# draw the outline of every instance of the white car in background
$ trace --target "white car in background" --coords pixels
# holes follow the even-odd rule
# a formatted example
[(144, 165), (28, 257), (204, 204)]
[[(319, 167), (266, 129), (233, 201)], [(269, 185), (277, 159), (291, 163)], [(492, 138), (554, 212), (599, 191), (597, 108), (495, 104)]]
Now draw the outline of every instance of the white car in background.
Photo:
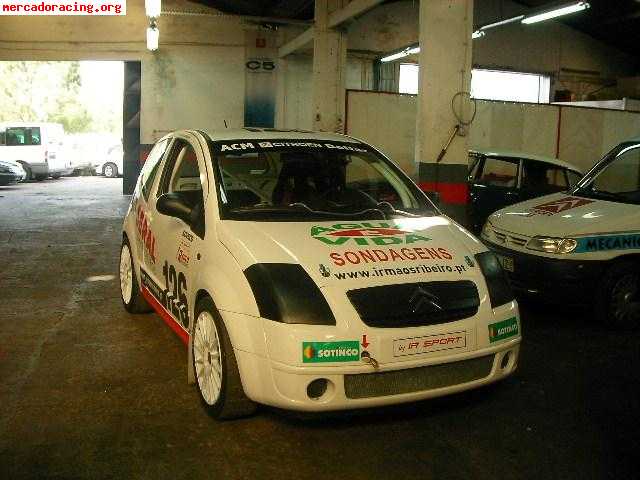
[(507, 377), (516, 370), (521, 339), (520, 316), (508, 282), (494, 254), (458, 224), (440, 213), (419, 188), (394, 164), (373, 147), (343, 135), (254, 129), (215, 132), (179, 131), (159, 140), (144, 164), (124, 222), (120, 264), (121, 297), (126, 311), (139, 313), (153, 308), (187, 345), (189, 379), (196, 384), (205, 407), (217, 418), (229, 418), (253, 412), (256, 402), (293, 410), (316, 411), (360, 408), (421, 400), (479, 387)]
[(94, 167), (97, 174), (110, 178), (114, 178), (123, 175), (123, 158), (124, 154), (122, 144), (112, 146), (107, 150), (105, 158), (94, 164)]
[(598, 163), (569, 191), (527, 201), (502, 209), (490, 216), (482, 231), (482, 238), (498, 256), (515, 289), (522, 294), (560, 303), (592, 307), (597, 317), (618, 327), (633, 328), (640, 327), (640, 139), (619, 144)]
[(0, 160), (8, 160), (21, 164), (27, 175), (27, 180), (42, 180), (50, 176), (54, 178), (69, 174), (73, 171), (69, 162), (62, 154), (62, 147), (64, 135), (64, 130), (62, 124), (35, 122), (5, 122), (0, 124)]

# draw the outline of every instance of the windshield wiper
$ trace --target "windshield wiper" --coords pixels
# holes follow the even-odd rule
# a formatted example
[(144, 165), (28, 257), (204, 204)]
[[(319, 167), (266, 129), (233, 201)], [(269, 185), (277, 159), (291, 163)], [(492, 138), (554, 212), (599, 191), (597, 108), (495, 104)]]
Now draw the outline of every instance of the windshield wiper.
[(353, 218), (369, 211), (374, 211), (381, 215), (383, 219), (386, 219), (384, 212), (376, 209), (371, 209), (360, 212), (350, 213), (316, 210), (301, 202), (297, 202), (286, 206), (276, 207), (275, 206), (254, 208), (249, 207), (230, 209), (229, 212), (233, 214), (246, 215), (248, 216), (253, 215), (295, 215), (299, 216), (303, 214), (309, 214), (319, 216), (337, 218)]
[(315, 210), (310, 207), (304, 203), (300, 202), (295, 203), (288, 205), (290, 206), (301, 207), (309, 212), (314, 214), (333, 215), (340, 217), (346, 218), (350, 218), (362, 215), (366, 213), (374, 212), (379, 213), (386, 221), (387, 217), (383, 210), (376, 208), (369, 208), (361, 211), (355, 212), (339, 212), (329, 211)]
[(421, 216), (416, 214), (415, 214), (401, 210), (396, 209), (392, 204), (386, 201), (380, 201), (376, 206), (377, 209), (386, 208), (389, 213), (402, 215), (403, 216), (416, 218)]
[(603, 199), (611, 199), (618, 200), (624, 198), (621, 195), (610, 192), (591, 189), (578, 188), (574, 193), (576, 195), (581, 195), (590, 198), (588, 197)]

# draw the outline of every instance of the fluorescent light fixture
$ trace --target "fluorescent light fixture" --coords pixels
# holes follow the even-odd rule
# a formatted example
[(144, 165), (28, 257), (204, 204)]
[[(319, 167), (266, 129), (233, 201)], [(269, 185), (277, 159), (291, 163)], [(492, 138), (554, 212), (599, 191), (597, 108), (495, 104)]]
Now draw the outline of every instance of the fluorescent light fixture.
[(147, 49), (151, 51), (157, 51), (159, 44), (159, 30), (156, 25), (150, 25), (147, 29), (146, 33), (147, 41)]
[[(401, 59), (410, 55), (419, 54), (421, 50), (419, 46), (411, 46), (413, 47), (408, 47), (400, 51), (380, 59), (380, 62), (386, 63)], [(480, 29), (472, 32), (472, 39), (480, 38), (485, 36), (485, 32)]]
[(399, 52), (390, 55), (386, 57), (384, 57), (380, 60), (382, 63), (386, 63), (406, 57), (410, 55), (416, 54), (420, 52), (420, 46), (414, 47), (408, 47)]
[(380, 60), (382, 63), (386, 63), (406, 57), (407, 55), (404, 51), (393, 54), (386, 57), (384, 57)]
[(488, 24), (487, 24), (479, 28), (480, 31), (484, 31), (490, 29), (501, 26), (520, 21), (525, 18), (525, 15), (520, 15), (513, 17)]
[(145, 0), (145, 10), (148, 17), (154, 18), (158, 18), (161, 13), (161, 0)]
[(559, 6), (551, 10), (530, 15), (522, 19), (522, 23), (527, 24), (531, 24), (555, 18), (566, 15), (585, 10), (590, 8), (590, 3), (583, 1), (575, 2), (563, 6)]

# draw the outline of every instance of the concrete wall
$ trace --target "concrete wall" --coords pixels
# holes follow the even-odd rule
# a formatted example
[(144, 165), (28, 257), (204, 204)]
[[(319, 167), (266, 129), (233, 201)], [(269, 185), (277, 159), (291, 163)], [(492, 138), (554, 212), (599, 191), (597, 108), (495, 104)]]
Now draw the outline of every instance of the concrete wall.
[(373, 144), (394, 161), (410, 176), (415, 177), (416, 173), (416, 166), (414, 159), (416, 116), (416, 96), (367, 92), (361, 91), (347, 91), (347, 108), (346, 127), (348, 134)]
[[(288, 55), (284, 60), (280, 60), (279, 69), (280, 85), (277, 102), (276, 126), (280, 128), (303, 129), (308, 130), (312, 129), (312, 74), (313, 62), (311, 54)], [(352, 54), (347, 56), (346, 85), (347, 89), (353, 89), (357, 90), (373, 88), (373, 64), (371, 59), (364, 56)]]
[(178, 129), (193, 128), (208, 130), (225, 129), (224, 120), (231, 127), (242, 127), (244, 122), (245, 77), (244, 56), (244, 45), (232, 47), (213, 47), (195, 48), (180, 46), (174, 46), (160, 49), (157, 53), (144, 59), (142, 63), (141, 133), (142, 143), (152, 143), (170, 131)]
[[(572, 163), (586, 171), (605, 153), (621, 141), (640, 136), (640, 113), (599, 109), (485, 101), (478, 101), (477, 115), (470, 129), (470, 148), (513, 150), (556, 157)], [(348, 92), (347, 113), (347, 133), (363, 139), (378, 147), (410, 174), (415, 174), (414, 157), (415, 125), (417, 106), (416, 96), (373, 92)]]

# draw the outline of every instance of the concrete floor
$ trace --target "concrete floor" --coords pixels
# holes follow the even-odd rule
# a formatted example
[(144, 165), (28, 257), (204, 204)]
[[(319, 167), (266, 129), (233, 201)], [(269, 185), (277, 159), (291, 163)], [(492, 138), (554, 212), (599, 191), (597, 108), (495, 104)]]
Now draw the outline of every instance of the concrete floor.
[(116, 277), (121, 221), (129, 199), (121, 196), (121, 180), (81, 177), (0, 188), (0, 249), (3, 261), (0, 279), (0, 478), (225, 478), (275, 478), (334, 479), (385, 478), (456, 479), (637, 478), (634, 462), (640, 439), (637, 426), (640, 358), (637, 335), (617, 332), (584, 319), (584, 312), (558, 312), (551, 309), (522, 310), (525, 337), (519, 371), (514, 378), (484, 389), (434, 401), (355, 413), (305, 417), (265, 408), (250, 419), (218, 424), (203, 412), (195, 388), (186, 383), (185, 348), (157, 315), (131, 316), (121, 306)]

